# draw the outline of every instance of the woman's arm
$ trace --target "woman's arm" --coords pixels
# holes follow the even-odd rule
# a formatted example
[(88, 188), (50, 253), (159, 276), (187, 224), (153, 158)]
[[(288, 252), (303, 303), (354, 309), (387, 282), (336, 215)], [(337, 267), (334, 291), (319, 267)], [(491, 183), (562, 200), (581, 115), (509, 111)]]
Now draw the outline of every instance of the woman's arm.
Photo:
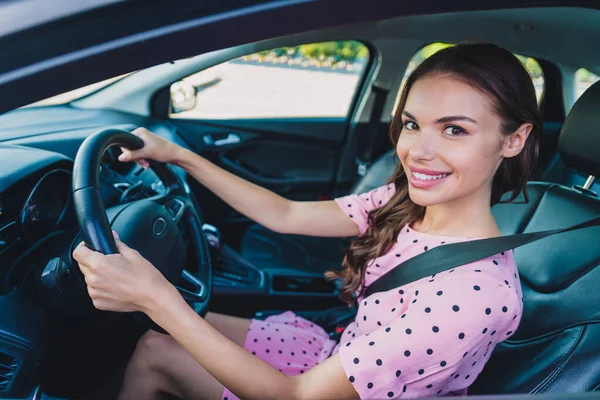
[(355, 399), (359, 397), (344, 371), (340, 360), (337, 354), (303, 374), (296, 376), (287, 376), (259, 358), (251, 354), (224, 336), (194, 312), (183, 300), (175, 290), (157, 297), (145, 312), (177, 341), (213, 376), (226, 387), (240, 398), (247, 399)]
[(235, 394), (244, 399), (338, 399), (359, 397), (346, 376), (339, 357), (334, 356), (298, 377), (289, 377), (262, 360), (252, 355), (220, 333), (193, 311), (177, 291), (156, 268), (136, 251), (128, 247), (115, 236), (118, 254), (104, 255), (87, 248), (82, 241), (72, 253), (86, 279), (88, 292), (96, 309), (121, 312), (141, 311), (145, 313), (164, 329), (176, 340), (212, 375)]
[(355, 236), (359, 234), (358, 227), (344, 213), (334, 201), (297, 202), (289, 200), (271, 191), (243, 179), (225, 170), (196, 154), (161, 138), (142, 127), (131, 132), (144, 140), (144, 148), (134, 151), (124, 150), (123, 154), (118, 158), (122, 161), (135, 161), (147, 168), (148, 164), (144, 159), (152, 159), (177, 165), (183, 168), (198, 181), (237, 211), (271, 230), (282, 233), (332, 237)]
[(181, 149), (173, 163), (183, 168), (198, 181), (237, 211), (271, 230), (281, 233), (317, 236), (355, 236), (359, 234), (358, 227), (344, 213), (334, 201), (309, 201), (299, 202), (289, 200), (273, 192), (239, 177), (223, 169), (200, 156), (186, 149)]

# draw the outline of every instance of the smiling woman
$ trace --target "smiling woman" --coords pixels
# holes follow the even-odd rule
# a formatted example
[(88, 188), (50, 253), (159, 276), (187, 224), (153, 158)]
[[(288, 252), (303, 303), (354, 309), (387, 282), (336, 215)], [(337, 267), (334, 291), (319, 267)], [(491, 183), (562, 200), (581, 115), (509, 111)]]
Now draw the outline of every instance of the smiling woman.
[[(421, 64), (408, 79), (389, 133), (401, 164), (387, 184), (367, 193), (318, 202), (291, 202), (218, 169), (200, 157), (163, 141), (143, 128), (133, 132), (145, 142), (141, 149), (123, 152), (120, 161), (158, 160), (179, 165), (238, 211), (256, 220), (259, 210), (254, 205), (261, 204), (277, 222), (269, 225), (282, 232), (330, 236), (360, 236), (348, 247), (342, 271), (328, 272), (329, 278), (342, 278), (341, 299), (358, 305), (356, 317), (344, 330), (339, 342), (332, 340), (324, 329), (290, 311), (261, 320), (233, 320), (221, 325), (211, 322), (225, 317), (210, 314), (205, 321), (192, 311), (177, 292), (146, 259), (117, 239), (119, 255), (104, 256), (79, 245), (74, 254), (88, 283), (88, 291), (98, 309), (116, 311), (143, 311), (172, 336), (145, 333), (127, 369), (120, 398), (150, 398), (164, 391), (185, 398), (209, 398), (220, 392), (223, 398), (392, 398), (463, 394), (481, 372), (495, 346), (511, 336), (518, 329), (523, 309), (521, 286), (511, 250), (365, 298), (364, 289), (400, 263), (440, 245), (501, 235), (490, 209), (506, 191), (512, 192), (509, 202), (523, 190), (536, 159), (541, 122), (531, 79), (519, 60), (508, 51), (488, 43), (461, 44), (440, 51)], [(175, 356), (186, 364), (169, 362)]]

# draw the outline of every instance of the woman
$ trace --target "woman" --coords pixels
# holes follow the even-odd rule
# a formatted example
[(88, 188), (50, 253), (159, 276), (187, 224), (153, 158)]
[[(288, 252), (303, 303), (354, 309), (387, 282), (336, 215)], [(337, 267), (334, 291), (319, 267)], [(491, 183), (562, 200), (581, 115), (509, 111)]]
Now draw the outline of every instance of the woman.
[(117, 311), (144, 311), (171, 336), (149, 332), (141, 339), (127, 368), (120, 398), (156, 398), (167, 392), (183, 398), (255, 398), (259, 399), (394, 398), (463, 394), (481, 371), (496, 344), (508, 338), (517, 329), (522, 313), (522, 293), (512, 252), (507, 252), (411, 283), (396, 289), (362, 298), (362, 289), (404, 260), (443, 244), (500, 236), (491, 208), (504, 192), (512, 192), (512, 199), (524, 189), (536, 161), (541, 124), (534, 88), (526, 70), (511, 53), (492, 44), (463, 44), (442, 50), (423, 62), (408, 78), (389, 132), (401, 164), (388, 184), (368, 193), (319, 202), (292, 202), (226, 172), (198, 156), (140, 129), (133, 132), (144, 140), (144, 149), (123, 152), (121, 161), (136, 161), (147, 167), (147, 158), (179, 165), (234, 208), (263, 225), (279, 232), (323, 236), (359, 236), (348, 248), (341, 272), (329, 272), (328, 276), (342, 278), (342, 300), (359, 303), (357, 317), (344, 331), (339, 344), (329, 339), (325, 331), (289, 311), (264, 321), (248, 320), (209, 313), (205, 320), (196, 315), (155, 268), (117, 239), (120, 254), (104, 256), (81, 245), (73, 253), (84, 274), (96, 308)]

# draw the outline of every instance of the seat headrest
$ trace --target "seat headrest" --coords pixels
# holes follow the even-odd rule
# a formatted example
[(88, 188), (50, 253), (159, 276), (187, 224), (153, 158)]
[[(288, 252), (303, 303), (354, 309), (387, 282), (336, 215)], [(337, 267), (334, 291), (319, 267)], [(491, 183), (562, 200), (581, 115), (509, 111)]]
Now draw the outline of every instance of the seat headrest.
[(566, 165), (575, 169), (582, 173), (600, 177), (600, 80), (585, 91), (582, 96), (578, 99), (572, 108), (564, 124), (559, 137), (558, 146), (558, 150), (562, 159)]

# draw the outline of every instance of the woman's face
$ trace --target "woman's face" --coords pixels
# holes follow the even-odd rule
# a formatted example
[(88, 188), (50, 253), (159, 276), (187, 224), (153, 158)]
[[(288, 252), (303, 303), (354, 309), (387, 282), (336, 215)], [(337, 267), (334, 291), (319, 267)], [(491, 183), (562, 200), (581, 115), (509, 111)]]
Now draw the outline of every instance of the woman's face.
[(517, 155), (525, 142), (516, 145), (520, 147), (516, 154), (506, 142), (512, 142), (500, 133), (501, 120), (493, 111), (493, 104), (486, 95), (463, 82), (448, 76), (434, 75), (418, 80), (410, 90), (401, 119), (403, 126), (397, 145), (397, 153), (409, 181), (409, 194), (412, 201), (422, 206), (429, 206), (445, 203), (473, 204), (474, 200), (487, 201), (488, 206), (491, 193), (491, 185), (494, 174), (504, 157)]

